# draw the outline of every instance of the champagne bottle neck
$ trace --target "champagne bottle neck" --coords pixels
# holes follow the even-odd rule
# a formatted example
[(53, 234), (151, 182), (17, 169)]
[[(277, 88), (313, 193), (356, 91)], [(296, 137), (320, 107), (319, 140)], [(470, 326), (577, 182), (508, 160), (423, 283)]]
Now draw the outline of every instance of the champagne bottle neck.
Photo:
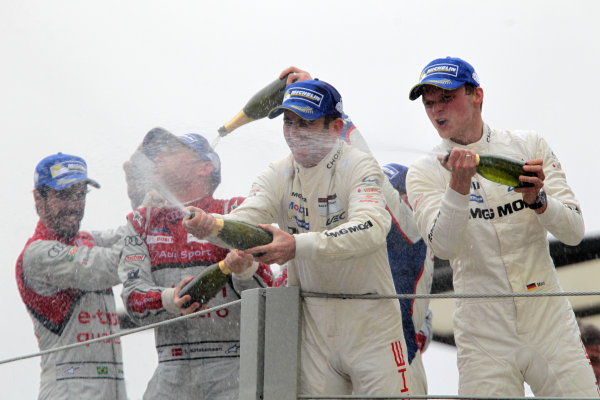
[(225, 136), (230, 133), (234, 130), (243, 125), (254, 120), (246, 114), (244, 110), (241, 110), (238, 114), (228, 122), (219, 128), (218, 132), (220, 136)]
[(218, 264), (221, 271), (226, 275), (227, 275), (231, 274), (231, 270), (227, 267), (224, 260), (220, 260)]
[(224, 223), (225, 221), (221, 218), (215, 218), (216, 222), (215, 226), (212, 231), (211, 234), (215, 236), (218, 236), (223, 228), (224, 227)]
[(255, 94), (246, 104), (240, 112), (235, 117), (218, 129), (218, 133), (222, 137), (227, 135), (239, 127), (253, 121), (266, 117), (271, 109), (282, 103), (288, 75), (282, 78), (275, 80)]

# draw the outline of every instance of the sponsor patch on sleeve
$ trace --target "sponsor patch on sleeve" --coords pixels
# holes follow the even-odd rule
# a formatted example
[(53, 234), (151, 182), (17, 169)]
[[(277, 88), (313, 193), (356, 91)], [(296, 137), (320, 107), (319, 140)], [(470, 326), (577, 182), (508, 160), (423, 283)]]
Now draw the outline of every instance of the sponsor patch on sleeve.
[(145, 255), (143, 254), (135, 254), (133, 255), (128, 256), (125, 258), (125, 262), (129, 262), (142, 261), (145, 259)]

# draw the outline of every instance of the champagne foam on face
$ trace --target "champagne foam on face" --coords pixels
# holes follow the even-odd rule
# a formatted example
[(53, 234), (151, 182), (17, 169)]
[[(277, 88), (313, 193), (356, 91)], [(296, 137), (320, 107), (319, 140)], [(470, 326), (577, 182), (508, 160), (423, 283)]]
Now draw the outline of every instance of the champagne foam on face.
[[(138, 186), (146, 192), (146, 200), (150, 200), (150, 204), (145, 204), (148, 205), (165, 206), (174, 207), (180, 209), (185, 215), (189, 215), (189, 211), (185, 207), (185, 206), (171, 191), (168, 186), (160, 177), (156, 176), (153, 172), (155, 164), (151, 159), (141, 152), (136, 152), (138, 153), (135, 158), (136, 167), (131, 178), (132, 182), (127, 184), (132, 184)], [(159, 201), (156, 198), (152, 200), (149, 199), (148, 194), (153, 189), (163, 201)], [(187, 200), (187, 204), (200, 199)]]

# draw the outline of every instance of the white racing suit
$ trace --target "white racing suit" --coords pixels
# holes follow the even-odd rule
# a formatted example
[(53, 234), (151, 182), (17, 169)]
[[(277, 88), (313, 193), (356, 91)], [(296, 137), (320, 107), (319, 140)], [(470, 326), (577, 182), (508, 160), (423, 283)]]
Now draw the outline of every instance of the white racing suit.
[[(421, 237), (413, 217), (413, 212), (401, 199), (398, 192), (385, 176), (382, 187), (388, 210), (392, 218), (391, 226), (386, 238), (388, 257), (396, 291), (400, 294), (427, 294), (431, 292), (434, 264), (434, 255)], [(425, 370), (422, 361), (422, 353), (427, 347), (433, 336), (432, 323), (432, 312), (429, 307), (430, 299), (400, 299), (403, 322), (402, 326), (407, 348), (407, 357), (409, 364), (407, 371), (412, 395), (427, 395), (427, 382)], [(339, 138), (367, 153), (371, 153), (364, 139), (349, 117), (345, 115), (344, 122), (344, 128)]]
[[(120, 284), (117, 271), (122, 246), (120, 241), (112, 240), (112, 247), (99, 247), (95, 241), (96, 237), (81, 231), (71, 240), (62, 239), (39, 222), (33, 236), (28, 241), (17, 262), (16, 275), (19, 292), (34, 323), (34, 330), (39, 342), (39, 350), (46, 350), (110, 335), (119, 331), (115, 302), (111, 287)], [(41, 356), (41, 377), (39, 399), (126, 399), (120, 338), (114, 338), (79, 347), (48, 354)]]
[[(296, 243), (295, 258), (288, 263), (288, 286), (300, 286), (302, 291), (336, 294), (395, 294), (388, 261), (385, 240), (390, 224), (390, 214), (386, 211), (381, 189), (384, 175), (373, 157), (339, 140), (328, 155), (315, 167), (305, 168), (295, 162), (292, 155), (270, 165), (254, 182), (249, 196), (240, 207), (231, 212), (231, 217), (253, 223), (277, 223), (280, 228), (294, 235)], [(303, 301), (300, 388), (301, 394), (408, 395), (406, 347), (402, 334), (401, 315), (397, 299), (370, 300), (305, 297)]]
[[(122, 296), (127, 312), (136, 323), (144, 325), (177, 317), (179, 312), (174, 305), (172, 288), (184, 278), (197, 275), (210, 265), (224, 259), (228, 251), (191, 235), (186, 232), (181, 223), (184, 214), (177, 208), (141, 208), (129, 215), (124, 248), (119, 271), (124, 283)], [(165, 325), (155, 328), (155, 340), (159, 364), (144, 393), (144, 399), (161, 399), (238, 400), (238, 392), (240, 345), (240, 321), (241, 303), (194, 318)], [(208, 303), (208, 308), (240, 299), (242, 290), (270, 285), (272, 276), (267, 266), (256, 264), (241, 276), (234, 274), (219, 294)], [(226, 214), (244, 200), (240, 197), (227, 200), (216, 200), (209, 196), (201, 200), (190, 204), (210, 213)]]
[[(477, 174), (472, 179), (471, 190), (468, 195), (462, 195), (449, 188), (450, 174), (435, 157), (424, 157), (410, 167), (407, 178), (408, 193), (419, 229), (436, 256), (451, 261), (455, 293), (489, 294), (562, 291), (548, 248), (548, 231), (565, 244), (576, 245), (583, 238), (584, 226), (578, 203), (567, 183), (559, 161), (544, 140), (535, 132), (517, 132), (492, 130), (485, 124), (481, 140), (464, 147), (446, 139), (432, 151), (436, 153), (445, 153), (452, 147), (468, 148), (478, 153), (499, 154), (521, 160), (543, 159), (548, 207), (540, 216), (527, 207), (521, 196), (510, 187), (492, 182)], [(566, 297), (516, 297), (512, 298), (489, 298), (457, 299), (454, 317), (454, 331), (458, 352), (459, 394), (466, 396), (524, 396), (523, 380), (528, 383), (535, 395), (547, 397), (599, 397), (591, 366), (581, 343), (579, 331), (572, 309)]]

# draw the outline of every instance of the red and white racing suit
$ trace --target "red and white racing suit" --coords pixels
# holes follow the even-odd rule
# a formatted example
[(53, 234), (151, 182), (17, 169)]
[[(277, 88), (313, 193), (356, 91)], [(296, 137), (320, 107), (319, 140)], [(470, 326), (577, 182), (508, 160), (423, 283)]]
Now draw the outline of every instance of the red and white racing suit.
[[(172, 290), (166, 290), (175, 286), (184, 278), (198, 275), (208, 266), (225, 258), (228, 250), (216, 246), (187, 233), (181, 224), (184, 214), (177, 208), (141, 208), (128, 215), (127, 229), (124, 248), (119, 269), (124, 285), (122, 296), (127, 312), (135, 322), (141, 325), (167, 320), (177, 316), (179, 311), (174, 307)], [(175, 398), (179, 399), (238, 400), (238, 390), (240, 343), (240, 303), (199, 317), (161, 326), (155, 329), (155, 339), (159, 364), (146, 389), (144, 399), (156, 399)], [(272, 277), (269, 267), (256, 264), (241, 276), (234, 274), (229, 282), (216, 297), (209, 302), (209, 308), (239, 299), (242, 290), (270, 285)], [(227, 200), (216, 200), (209, 196), (201, 200), (190, 204), (210, 213), (226, 214), (244, 200), (240, 197)]]
[[(386, 235), (390, 226), (390, 215), (386, 209), (381, 187), (384, 177), (383, 172), (373, 157), (339, 140), (318, 165), (307, 169), (295, 162), (292, 155), (270, 165), (255, 181), (249, 196), (240, 207), (231, 212), (231, 217), (253, 223), (277, 223), (281, 229), (293, 234), (296, 242), (295, 258), (288, 262), (288, 286), (300, 286), (302, 291), (336, 294), (395, 294), (386, 248)], [(400, 308), (397, 299), (370, 300), (303, 297), (300, 392), (304, 394), (409, 395), (408, 382), (405, 378), (408, 363), (402, 329)]]
[[(34, 235), (29, 239), (16, 264), (16, 276), (19, 292), (34, 323), (34, 330), (39, 342), (40, 351), (110, 335), (119, 331), (115, 302), (111, 287), (120, 283), (117, 271), (122, 243), (114, 238), (112, 247), (102, 247), (95, 245), (95, 237), (85, 232), (80, 232), (71, 240), (63, 239), (38, 222)], [(120, 338), (116, 338), (41, 356), (41, 378), (39, 399), (126, 399)]]
[[(578, 203), (567, 182), (559, 161), (544, 139), (534, 132), (492, 130), (485, 124), (481, 140), (465, 147), (446, 139), (434, 149), (433, 153), (445, 153), (452, 147), (465, 148), (481, 153), (499, 154), (521, 160), (543, 159), (548, 207), (540, 216), (526, 206), (521, 195), (510, 187), (492, 182), (479, 175), (473, 176), (469, 195), (461, 195), (449, 187), (450, 174), (435, 157), (422, 158), (409, 168), (407, 179), (408, 194), (421, 233), (437, 257), (451, 260), (455, 293), (493, 294), (533, 292), (562, 292), (548, 248), (548, 231), (565, 244), (576, 245), (584, 235), (584, 226)], [(536, 396), (553, 397), (599, 397), (592, 369), (581, 344), (579, 330), (571, 307), (566, 297), (516, 297), (512, 298), (489, 298), (457, 299), (454, 320), (454, 332), (458, 350), (459, 394), (469, 396), (524, 396), (523, 380), (527, 382)]]

